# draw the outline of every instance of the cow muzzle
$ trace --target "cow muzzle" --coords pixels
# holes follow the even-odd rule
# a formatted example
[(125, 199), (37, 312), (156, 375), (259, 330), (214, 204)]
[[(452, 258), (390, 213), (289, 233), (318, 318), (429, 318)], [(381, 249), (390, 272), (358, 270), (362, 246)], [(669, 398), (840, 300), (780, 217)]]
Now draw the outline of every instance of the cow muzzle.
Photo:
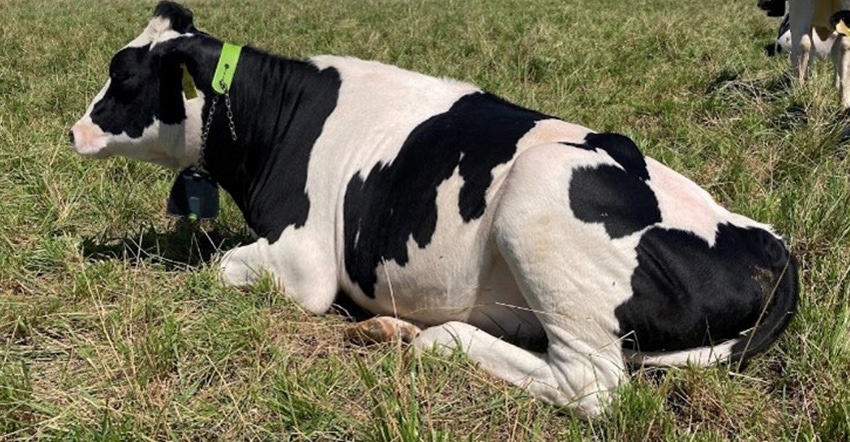
[(99, 157), (103, 156), (103, 149), (107, 146), (108, 136), (101, 128), (86, 119), (82, 119), (73, 125), (69, 132), (69, 138), (76, 152), (81, 155)]

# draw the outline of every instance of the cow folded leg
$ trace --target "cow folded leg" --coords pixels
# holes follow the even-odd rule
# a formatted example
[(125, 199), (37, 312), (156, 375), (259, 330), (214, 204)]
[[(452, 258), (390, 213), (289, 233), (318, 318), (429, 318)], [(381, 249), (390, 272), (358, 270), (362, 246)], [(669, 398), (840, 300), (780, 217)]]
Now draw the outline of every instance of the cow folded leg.
[(588, 352), (558, 344), (550, 344), (546, 353), (535, 353), (515, 346), (466, 323), (450, 322), (423, 330), (412, 343), (420, 350), (453, 351), (458, 348), (488, 373), (527, 390), (534, 396), (554, 405), (572, 408), (584, 417), (598, 416), (610, 401), (612, 394), (625, 374), (622, 368), (622, 359), (617, 348), (610, 348), (611, 352), (592, 350)]
[(227, 284), (239, 287), (249, 286), (262, 276), (266, 269), (264, 248), (265, 244), (258, 240), (257, 242), (232, 249), (226, 252), (220, 263), (220, 269), (222, 277)]
[(284, 236), (271, 245), (265, 238), (258, 239), (255, 243), (230, 250), (223, 257), (220, 264), (221, 275), (226, 283), (240, 287), (249, 286), (265, 275), (271, 276), (278, 287), (284, 290), (287, 296), (304, 309), (319, 314), (327, 312), (335, 297), (337, 290), (334, 266), (322, 265), (328, 262), (308, 236), (297, 237)]

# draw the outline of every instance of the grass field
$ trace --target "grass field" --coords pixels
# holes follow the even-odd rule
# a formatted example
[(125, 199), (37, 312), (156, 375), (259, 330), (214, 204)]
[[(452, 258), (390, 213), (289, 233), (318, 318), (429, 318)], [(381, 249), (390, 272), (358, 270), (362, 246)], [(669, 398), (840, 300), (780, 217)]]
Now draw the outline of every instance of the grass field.
[(532, 399), (519, 390), (485, 375), (461, 356), (413, 358), (407, 349), (394, 345), (360, 348), (342, 342), (343, 316), (316, 317), (298, 309), (268, 281), (242, 291), (223, 286), (214, 273), (216, 252), (248, 240), (239, 212), (228, 200), (219, 219), (196, 226), (180, 224), (163, 214), (173, 172), (121, 159), (98, 162), (78, 158), (69, 145), (66, 133), (104, 82), (110, 56), (144, 29), (155, 1), (0, 0), (0, 273), (0, 440), (354, 440), (358, 441), (717, 440), (849, 440), (850, 429), (850, 154), (838, 138), (848, 121), (838, 111), (828, 63), (817, 64), (814, 81), (802, 87), (787, 87), (788, 59), (766, 59), (762, 49), (779, 23), (764, 16), (751, 0), (707, 2), (665, 1), (424, 0), (188, 1), (198, 26), (221, 38), (296, 57), (332, 52), (377, 60), (426, 73), (469, 81), (518, 103), (600, 130), (617, 131), (633, 137), (646, 153), (699, 182), (726, 207), (776, 226), (789, 240), (801, 264), (803, 293), (798, 317), (773, 348), (736, 373), (725, 367), (637, 371), (607, 415), (589, 423)]

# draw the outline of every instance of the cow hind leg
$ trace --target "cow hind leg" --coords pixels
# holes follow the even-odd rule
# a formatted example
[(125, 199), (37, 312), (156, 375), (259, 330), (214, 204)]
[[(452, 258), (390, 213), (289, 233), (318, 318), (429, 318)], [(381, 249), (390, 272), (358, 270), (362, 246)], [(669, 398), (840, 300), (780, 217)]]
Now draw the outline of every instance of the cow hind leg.
[(450, 353), (457, 350), (462, 352), (487, 373), (524, 389), (537, 398), (554, 405), (574, 409), (580, 416), (589, 417), (599, 415), (610, 401), (611, 395), (619, 382), (609, 382), (620, 378), (622, 371), (613, 364), (601, 364), (596, 360), (563, 346), (549, 348), (546, 353), (531, 352), (497, 338), (469, 324), (460, 322), (450, 322), (426, 329), (419, 334), (413, 342), (417, 349)]
[[(468, 324), (453, 322), (424, 330), (414, 341), (417, 348), (439, 348), (463, 351), (486, 372), (525, 389), (535, 397), (558, 406), (571, 408), (588, 417), (600, 414), (625, 376), (624, 361), (612, 309), (627, 295), (626, 287), (631, 270), (629, 258), (621, 250), (634, 250), (631, 238), (624, 245), (610, 240), (602, 226), (577, 220), (569, 206), (569, 184), (574, 170), (582, 170), (589, 174), (600, 172), (604, 184), (605, 173), (621, 171), (609, 156), (593, 149), (560, 144), (548, 144), (529, 148), (516, 159), (500, 190), (499, 202), (494, 209), (493, 237), (530, 310), (534, 312), (546, 333), (548, 343), (544, 352), (538, 353), (513, 345)], [(623, 146), (611, 144), (609, 149), (626, 164), (633, 164)], [(603, 135), (594, 135), (593, 140), (608, 139)], [(594, 259), (588, 259), (585, 251), (593, 253)], [(595, 166), (607, 162), (599, 172)]]

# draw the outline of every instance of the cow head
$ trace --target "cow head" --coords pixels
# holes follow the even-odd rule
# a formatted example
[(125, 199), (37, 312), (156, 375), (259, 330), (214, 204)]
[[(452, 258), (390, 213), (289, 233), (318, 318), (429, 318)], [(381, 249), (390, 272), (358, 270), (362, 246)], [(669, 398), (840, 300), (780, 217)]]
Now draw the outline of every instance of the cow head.
[(84, 116), (72, 126), (70, 134), (76, 152), (81, 155), (102, 158), (119, 155), (174, 168), (188, 167), (197, 160), (200, 149), (200, 131), (204, 92), (199, 90), (196, 98), (186, 94), (183, 86), (184, 70), (198, 72), (197, 62), (190, 57), (187, 52), (193, 45), (193, 41), (205, 35), (194, 28), (191, 11), (175, 3), (162, 1), (155, 9), (153, 18), (143, 32), (114, 55), (109, 66), (109, 79), (88, 107)]

